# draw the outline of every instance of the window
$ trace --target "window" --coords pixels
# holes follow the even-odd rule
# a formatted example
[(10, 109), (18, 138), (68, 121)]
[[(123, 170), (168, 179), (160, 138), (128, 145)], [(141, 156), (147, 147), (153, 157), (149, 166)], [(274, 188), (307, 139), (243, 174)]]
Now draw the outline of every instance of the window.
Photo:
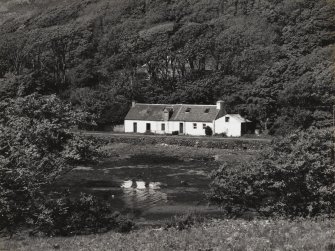
[(184, 111), (186, 112), (190, 112), (191, 110), (191, 108), (188, 108)]
[(151, 131), (151, 124), (150, 123), (146, 123), (146, 131)]
[(204, 112), (205, 113), (209, 113), (210, 109), (208, 108), (206, 108)]
[(203, 124), (203, 129), (205, 129), (207, 125), (205, 124)]
[(193, 129), (197, 129), (197, 123), (193, 123)]
[(163, 122), (161, 125), (161, 131), (165, 131), (165, 124)]
[(225, 117), (225, 122), (229, 122), (230, 118), (231, 117)]

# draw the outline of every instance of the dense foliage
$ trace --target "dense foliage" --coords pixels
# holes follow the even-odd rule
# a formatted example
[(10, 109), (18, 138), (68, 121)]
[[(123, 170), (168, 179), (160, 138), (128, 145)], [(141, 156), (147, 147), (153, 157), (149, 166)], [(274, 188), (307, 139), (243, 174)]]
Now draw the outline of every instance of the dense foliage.
[(211, 127), (207, 126), (205, 128), (205, 132), (206, 136), (212, 136), (213, 132)]
[(53, 198), (44, 198), (43, 202), (38, 207), (35, 213), (38, 216), (32, 226), (33, 227), (32, 234), (43, 233), (49, 236), (70, 236), (84, 234), (99, 233), (106, 232), (113, 229), (122, 232), (129, 232), (133, 227), (133, 222), (127, 218), (114, 211), (110, 203), (110, 202), (100, 199), (88, 194), (81, 194), (79, 198), (72, 198), (67, 194), (57, 194), (57, 199)]
[(28, 95), (36, 91), (42, 94), (56, 93), (86, 111), (95, 114), (99, 128), (122, 122), (132, 99), (149, 103), (164, 102), (201, 103), (212, 104), (219, 99), (225, 100), (227, 111), (243, 113), (250, 119), (259, 123), (260, 127), (274, 133), (283, 134), (296, 128), (321, 127), (330, 125), (331, 109), (334, 95), (333, 54), (335, 35), (334, 30), (335, 4), (333, 0), (263, 0), (259, 1), (223, 0), (131, 0), (7, 1), (0, 6), (0, 98)]
[(222, 205), (229, 213), (237, 215), (246, 212), (254, 211), (266, 216), (272, 215), (289, 216), (315, 216), (323, 214), (330, 215), (334, 214), (335, 204), (335, 182), (334, 155), (331, 132), (326, 130), (318, 130), (313, 128), (303, 132), (296, 132), (291, 134), (287, 137), (276, 141), (269, 150), (265, 152), (259, 160), (253, 163), (245, 163), (232, 166), (225, 165), (212, 173), (213, 181), (211, 185), (212, 190), (210, 196), (212, 200)]
[[(47, 223), (54, 227), (50, 214), (62, 205), (63, 209), (70, 208), (72, 204), (76, 205), (80, 202), (64, 203), (46, 192), (46, 186), (51, 184), (59, 177), (70, 170), (77, 163), (83, 161), (93, 161), (98, 156), (94, 144), (70, 132), (71, 128), (79, 122), (85, 122), (88, 114), (73, 111), (70, 105), (66, 104), (54, 95), (43, 96), (38, 94), (34, 94), (15, 99), (7, 99), (0, 102), (0, 231), (12, 233), (22, 227), (31, 226), (44, 232)], [(65, 225), (64, 215), (56, 215), (54, 220), (62, 221)], [(72, 218), (78, 216), (78, 211), (71, 211)], [(98, 216), (107, 217), (103, 211)], [(98, 224), (97, 216), (94, 221)], [(62, 217), (59, 219), (55, 218), (57, 216)]]

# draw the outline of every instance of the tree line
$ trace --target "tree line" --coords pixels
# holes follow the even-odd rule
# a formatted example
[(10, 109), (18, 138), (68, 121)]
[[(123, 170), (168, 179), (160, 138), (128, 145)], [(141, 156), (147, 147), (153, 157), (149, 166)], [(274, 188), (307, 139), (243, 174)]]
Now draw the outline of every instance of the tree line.
[[(274, 134), (282, 134), (298, 128), (307, 128), (311, 126), (326, 127), (331, 124), (331, 108), (334, 96), (333, 55), (335, 36), (333, 29), (335, 9), (334, 1), (324, 0), (319, 1), (305, 0), (260, 0), (256, 1), (234, 0), (162, 0), (122, 1), (90, 0), (80, 1), (72, 0), (69, 5), (62, 1), (51, 4), (28, 3), (9, 7), (8, 13), (16, 11), (17, 18), (4, 19), (0, 27), (0, 98), (25, 96), (36, 92), (43, 95), (56, 94), (63, 99), (71, 102), (73, 106), (95, 115), (98, 129), (121, 123), (133, 100), (149, 103), (183, 103), (212, 104), (219, 99), (224, 99), (228, 112), (239, 113), (256, 122), (258, 127)], [(31, 15), (23, 15), (28, 8)]]

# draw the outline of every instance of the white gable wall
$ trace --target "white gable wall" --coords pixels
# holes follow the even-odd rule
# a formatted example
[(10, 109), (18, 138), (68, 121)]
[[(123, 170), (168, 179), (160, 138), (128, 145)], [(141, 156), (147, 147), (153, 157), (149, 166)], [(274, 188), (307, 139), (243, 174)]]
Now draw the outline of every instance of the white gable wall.
[[(240, 137), (241, 135), (241, 122), (228, 114), (220, 118), (215, 121), (215, 133), (219, 134), (224, 133), (228, 136), (231, 137)], [(226, 122), (226, 118), (228, 117), (229, 118), (229, 122)]]

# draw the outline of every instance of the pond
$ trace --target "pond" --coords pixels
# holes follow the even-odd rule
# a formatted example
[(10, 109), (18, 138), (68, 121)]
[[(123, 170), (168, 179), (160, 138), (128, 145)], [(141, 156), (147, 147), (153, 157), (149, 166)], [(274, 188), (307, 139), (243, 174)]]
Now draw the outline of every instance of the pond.
[(106, 200), (111, 200), (116, 210), (135, 218), (137, 221), (150, 222), (155, 222), (170, 219), (174, 216), (191, 212), (213, 216), (221, 214), (219, 207), (209, 205), (205, 195), (208, 190), (210, 181), (207, 175), (220, 164), (212, 159), (208, 159), (196, 160), (192, 159), (184, 160), (174, 157), (168, 157), (156, 155), (143, 155), (143, 154), (108, 160), (96, 166), (79, 166), (69, 173), (58, 183), (58, 187), (62, 189), (68, 189), (75, 194), (80, 192), (91, 193)]

